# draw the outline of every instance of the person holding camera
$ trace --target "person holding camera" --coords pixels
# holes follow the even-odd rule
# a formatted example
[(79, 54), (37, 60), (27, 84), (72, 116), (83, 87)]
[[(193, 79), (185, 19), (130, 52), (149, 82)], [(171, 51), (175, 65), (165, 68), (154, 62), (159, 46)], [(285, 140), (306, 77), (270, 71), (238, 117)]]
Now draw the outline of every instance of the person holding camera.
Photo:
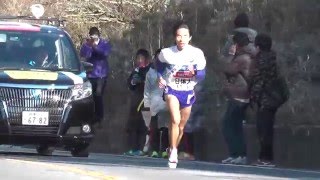
[(141, 110), (144, 109), (143, 103), (144, 95), (144, 87), (146, 75), (149, 69), (151, 56), (146, 49), (139, 49), (136, 53), (134, 61), (134, 68), (131, 73), (127, 80), (127, 84), (130, 91), (130, 100), (131, 100), (129, 116), (127, 127), (128, 142), (129, 150), (124, 155), (144, 155), (143, 149), (146, 141), (146, 137), (148, 129), (145, 124), (142, 114)]
[(97, 27), (91, 27), (89, 31), (89, 35), (86, 39), (80, 50), (80, 56), (88, 62), (93, 64), (93, 71), (86, 73), (92, 85), (92, 89), (95, 103), (95, 123), (98, 123), (101, 127), (101, 123), (104, 118), (103, 96), (109, 70), (108, 57), (111, 51), (111, 47), (110, 42), (100, 37), (100, 32)]

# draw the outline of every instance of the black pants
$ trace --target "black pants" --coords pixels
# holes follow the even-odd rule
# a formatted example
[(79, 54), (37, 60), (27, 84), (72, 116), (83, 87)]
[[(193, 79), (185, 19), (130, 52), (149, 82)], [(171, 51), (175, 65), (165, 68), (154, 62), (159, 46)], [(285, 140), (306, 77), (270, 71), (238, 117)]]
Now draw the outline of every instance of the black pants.
[(89, 78), (90, 81), (92, 85), (92, 88), (95, 105), (95, 123), (98, 122), (100, 123), (103, 120), (104, 116), (104, 108), (103, 97), (106, 84), (107, 80), (107, 78)]
[(275, 115), (277, 111), (277, 107), (273, 109), (258, 109), (257, 116), (257, 132), (260, 145), (260, 149), (259, 158), (260, 160), (269, 161), (273, 161), (273, 138), (274, 130), (273, 128), (275, 119)]
[(233, 100), (229, 100), (227, 105), (227, 109), (224, 116), (222, 124), (222, 129), (223, 133), (229, 152), (229, 156), (232, 157), (246, 156), (246, 145), (244, 137), (243, 128), (243, 121), (245, 118), (245, 111), (247, 107), (248, 103), (244, 103), (239, 101)]
[(127, 126), (127, 138), (128, 146), (130, 150), (143, 150), (143, 148), (145, 144), (147, 132), (147, 128), (143, 119), (143, 117), (141, 111), (137, 112), (136, 107), (137, 106), (133, 106), (130, 111), (130, 114)]
[(152, 116), (150, 124), (150, 152), (154, 151), (158, 152), (162, 152), (166, 150), (166, 147), (167, 149), (169, 145), (168, 128), (158, 128), (158, 116), (156, 115), (157, 116)]

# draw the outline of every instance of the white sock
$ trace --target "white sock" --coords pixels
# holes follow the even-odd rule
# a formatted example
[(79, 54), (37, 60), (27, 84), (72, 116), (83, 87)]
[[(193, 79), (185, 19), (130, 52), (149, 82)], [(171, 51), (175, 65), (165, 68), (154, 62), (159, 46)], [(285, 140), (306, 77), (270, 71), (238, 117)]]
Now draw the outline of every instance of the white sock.
[(176, 155), (177, 151), (177, 148), (173, 148), (171, 151), (171, 153), (175, 153)]

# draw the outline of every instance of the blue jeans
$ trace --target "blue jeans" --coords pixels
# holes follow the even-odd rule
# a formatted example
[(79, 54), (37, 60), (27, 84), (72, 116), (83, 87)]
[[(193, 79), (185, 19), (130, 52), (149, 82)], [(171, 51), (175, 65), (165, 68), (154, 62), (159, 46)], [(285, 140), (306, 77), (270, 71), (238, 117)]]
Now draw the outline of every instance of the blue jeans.
[(248, 105), (248, 103), (241, 102), (236, 100), (229, 100), (227, 104), (227, 108), (223, 119), (222, 125), (222, 129), (223, 133), (229, 152), (229, 156), (232, 157), (246, 156), (246, 145), (244, 137), (243, 128), (243, 121), (245, 118), (245, 111)]

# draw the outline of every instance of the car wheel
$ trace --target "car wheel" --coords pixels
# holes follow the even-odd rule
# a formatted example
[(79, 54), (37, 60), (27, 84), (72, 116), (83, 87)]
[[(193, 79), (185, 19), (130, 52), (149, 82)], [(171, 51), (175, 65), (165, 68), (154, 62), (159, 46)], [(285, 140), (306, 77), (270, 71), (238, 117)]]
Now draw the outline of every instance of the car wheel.
[(88, 145), (80, 145), (73, 147), (71, 151), (71, 155), (74, 157), (87, 157), (89, 156)]
[(38, 153), (38, 154), (46, 156), (51, 156), (54, 150), (55, 149), (48, 147), (50, 146), (45, 145), (41, 145), (36, 148), (36, 149)]

